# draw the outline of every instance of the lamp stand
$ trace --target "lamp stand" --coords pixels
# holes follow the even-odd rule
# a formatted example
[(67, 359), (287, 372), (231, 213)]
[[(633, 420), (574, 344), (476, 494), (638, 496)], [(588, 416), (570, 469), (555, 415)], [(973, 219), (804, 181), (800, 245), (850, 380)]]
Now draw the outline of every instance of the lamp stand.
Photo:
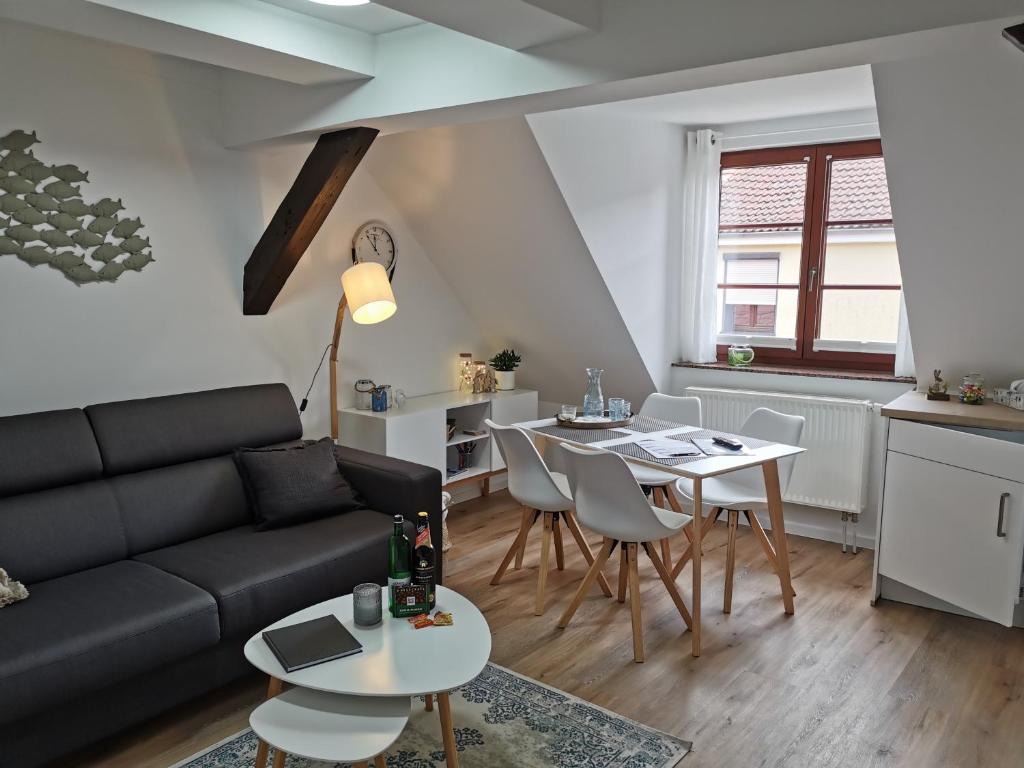
[(331, 410), (330, 419), (332, 439), (337, 442), (339, 435), (339, 423), (337, 395), (337, 364), (340, 335), (346, 309), (348, 304), (347, 295), (343, 294), (339, 302), (335, 320), (330, 355), (329, 372), (330, 406)]

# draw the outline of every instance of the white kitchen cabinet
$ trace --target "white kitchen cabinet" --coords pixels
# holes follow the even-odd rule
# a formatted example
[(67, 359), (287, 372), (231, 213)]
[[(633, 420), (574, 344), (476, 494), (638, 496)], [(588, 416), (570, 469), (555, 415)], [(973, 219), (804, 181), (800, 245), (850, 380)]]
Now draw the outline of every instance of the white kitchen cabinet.
[(889, 424), (882, 499), (875, 554), (875, 596), (962, 612), (1010, 626), (1014, 624), (1015, 610), (1021, 599), (1022, 567), (1024, 560), (1024, 449), (1019, 431), (983, 429), (891, 418)]

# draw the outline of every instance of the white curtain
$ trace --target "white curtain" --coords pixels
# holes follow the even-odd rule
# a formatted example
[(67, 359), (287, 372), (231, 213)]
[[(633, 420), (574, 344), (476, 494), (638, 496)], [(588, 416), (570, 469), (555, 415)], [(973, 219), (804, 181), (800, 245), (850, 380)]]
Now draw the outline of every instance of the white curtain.
[(894, 372), (896, 376), (915, 376), (915, 365), (909, 329), (905, 299), (901, 292), (899, 316), (899, 324), (895, 355), (895, 367)]
[(682, 200), (681, 287), (680, 295), (681, 327), (680, 360), (692, 362), (713, 362), (716, 358), (717, 312), (717, 273), (721, 136), (710, 129), (687, 132), (684, 158)]

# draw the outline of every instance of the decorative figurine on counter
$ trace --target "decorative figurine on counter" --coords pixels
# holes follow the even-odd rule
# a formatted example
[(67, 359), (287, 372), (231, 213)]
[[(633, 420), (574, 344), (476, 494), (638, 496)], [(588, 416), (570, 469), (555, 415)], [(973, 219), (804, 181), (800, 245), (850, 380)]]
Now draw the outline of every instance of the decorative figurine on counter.
[(980, 373), (972, 372), (963, 377), (959, 390), (959, 397), (960, 401), (966, 404), (981, 405), (984, 401), (986, 394), (984, 376)]
[(927, 399), (937, 401), (949, 401), (948, 386), (946, 381), (941, 378), (941, 370), (936, 368), (933, 372), (934, 381), (927, 387)]
[(496, 391), (496, 380), (493, 370), (483, 361), (474, 361), (475, 369), (472, 382), (472, 389), (473, 393), (490, 393)]

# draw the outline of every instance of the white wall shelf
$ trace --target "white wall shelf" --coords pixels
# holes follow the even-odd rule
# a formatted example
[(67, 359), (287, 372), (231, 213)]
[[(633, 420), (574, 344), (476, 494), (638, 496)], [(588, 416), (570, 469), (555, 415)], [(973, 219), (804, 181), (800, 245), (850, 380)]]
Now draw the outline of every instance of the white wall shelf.
[[(454, 391), (409, 398), (402, 407), (378, 412), (348, 408), (339, 409), (340, 444), (411, 461), (436, 468), (441, 472), (444, 486), (450, 488), (470, 482), (481, 482), (485, 495), (489, 490), (489, 478), (505, 470), (505, 465), (489, 434), (467, 435), (463, 430), (486, 430), (485, 419), (505, 424), (536, 419), (538, 414), (537, 391), (523, 389), (482, 394), (468, 394)], [(466, 470), (449, 478), (448, 469), (458, 467), (458, 445), (477, 442)], [(455, 420), (456, 434), (450, 439), (446, 439), (448, 420)]]

